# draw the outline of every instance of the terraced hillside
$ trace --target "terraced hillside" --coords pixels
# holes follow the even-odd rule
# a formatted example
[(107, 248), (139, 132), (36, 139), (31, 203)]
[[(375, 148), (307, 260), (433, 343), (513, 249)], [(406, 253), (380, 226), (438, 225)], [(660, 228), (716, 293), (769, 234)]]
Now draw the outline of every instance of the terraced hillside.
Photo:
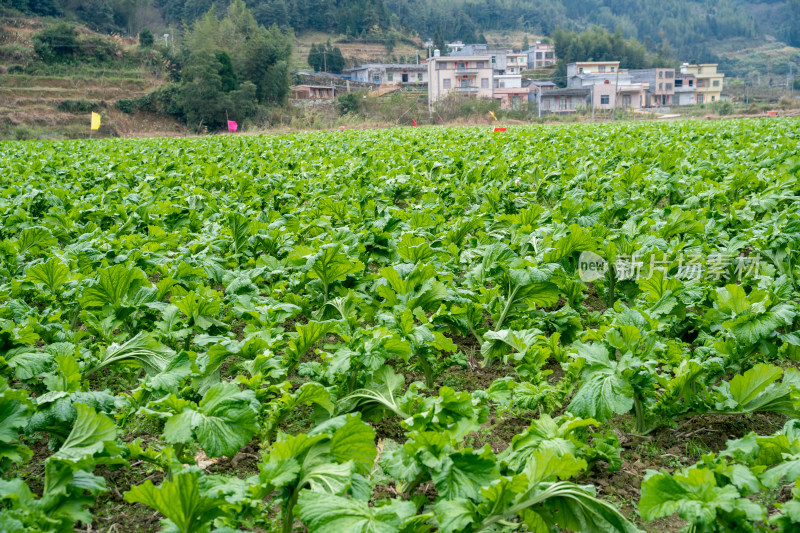
[(89, 135), (89, 115), (92, 110), (101, 113), (104, 123), (99, 136), (166, 134), (183, 131), (180, 124), (161, 117), (140, 114), (126, 115), (113, 108), (118, 99), (144, 96), (164, 83), (164, 76), (156, 65), (140, 65), (130, 59), (128, 51), (136, 48), (135, 42), (113, 37), (104, 37), (113, 41), (120, 51), (120, 57), (107, 65), (45, 65), (37, 61), (33, 46), (33, 36), (45, 25), (40, 21), (29, 19), (0, 19), (0, 138), (81, 138)]

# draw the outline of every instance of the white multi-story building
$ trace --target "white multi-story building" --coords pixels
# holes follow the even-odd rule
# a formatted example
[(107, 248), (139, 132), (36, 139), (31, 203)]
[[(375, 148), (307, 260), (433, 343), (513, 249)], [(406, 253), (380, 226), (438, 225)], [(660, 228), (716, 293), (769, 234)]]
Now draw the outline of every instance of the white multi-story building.
[(451, 56), (443, 57), (437, 56), (435, 51), (434, 57), (428, 59), (427, 65), (429, 106), (433, 107), (434, 103), (453, 93), (472, 98), (491, 98), (493, 94), (493, 70), (491, 64), (491, 56), (486, 55), (466, 56)]

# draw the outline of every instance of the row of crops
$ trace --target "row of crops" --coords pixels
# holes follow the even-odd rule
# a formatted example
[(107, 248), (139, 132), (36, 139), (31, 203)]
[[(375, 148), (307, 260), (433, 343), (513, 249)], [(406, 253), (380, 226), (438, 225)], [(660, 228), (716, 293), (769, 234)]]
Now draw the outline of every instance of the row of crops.
[[(800, 121), (788, 120), (518, 128), (500, 135), (480, 129), (413, 129), (256, 137), (0, 143), (0, 531), (102, 531), (101, 504), (118, 491), (116, 514), (157, 513), (165, 531), (401, 532), (548, 531), (633, 532), (675, 512), (694, 531), (800, 531), (800, 433), (800, 308)], [(746, 423), (754, 413), (772, 413), (784, 428), (772, 435), (747, 434), (684, 468), (643, 472), (637, 509), (627, 513), (597, 494), (593, 477), (622, 468), (621, 434), (647, 436), (698, 417), (737, 416)], [(517, 428), (506, 441), (484, 444), (501, 424)], [(128, 481), (122, 492), (109, 483), (122, 473)], [(131, 519), (127, 531), (143, 528)]]

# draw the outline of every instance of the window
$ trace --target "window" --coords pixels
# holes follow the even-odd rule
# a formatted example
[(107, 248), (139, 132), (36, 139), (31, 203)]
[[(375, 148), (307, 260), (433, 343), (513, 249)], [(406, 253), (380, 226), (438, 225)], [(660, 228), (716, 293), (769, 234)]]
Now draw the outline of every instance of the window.
[(484, 89), (488, 89), (489, 87), (489, 78), (481, 78), (481, 88)]
[(477, 67), (478, 69), (482, 69), (485, 68), (485, 62), (483, 61), (478, 61), (477, 63)]
[(659, 71), (659, 78), (663, 78), (663, 73), (664, 75), (663, 71)]
[(614, 72), (615, 71), (615, 67), (611, 66), (610, 68), (610, 72)]
[(693, 80), (691, 79), (688, 80), (688, 84), (691, 88), (693, 85)]
[(552, 52), (546, 52), (545, 55), (546, 58), (549, 59), (553, 59), (554, 55), (554, 53)]
[(672, 83), (666, 83), (666, 90), (669, 91), (673, 89)]
[(559, 99), (559, 109), (562, 110), (566, 110), (567, 108), (567, 99), (565, 96), (561, 96)]
[(443, 80), (443, 89), (450, 89), (451, 87), (451, 79), (447, 78)]
[(682, 89), (683, 84), (683, 80), (681, 79), (676, 79), (675, 82), (675, 87), (677, 88), (681, 87)]
[(663, 83), (659, 83), (659, 90), (663, 90)]
[(496, 64), (496, 56), (491, 56), (491, 62), (492, 64)]
[(598, 67), (598, 72), (604, 73), (606, 68), (605, 69), (605, 65), (602, 65)]
[(674, 72), (672, 71), (666, 71), (666, 78), (671, 79), (674, 77)]
[(703, 103), (704, 101), (704, 95), (701, 93), (700, 93), (696, 95), (697, 97), (697, 103)]
[(714, 80), (713, 82), (713, 86), (715, 87), (719, 87), (720, 83), (719, 80)]
[(458, 65), (457, 69), (464, 69), (465, 67), (465, 63), (463, 62), (459, 62)]
[(536, 59), (542, 59), (542, 52), (536, 52)]
[(422, 73), (418, 73), (417, 75), (417, 79), (418, 81), (422, 81), (423, 80), (423, 76)]
[(388, 73), (387, 76), (387, 80), (390, 82), (394, 81), (393, 80), (393, 75), (392, 73)]
[(584, 72), (584, 71), (583, 67), (580, 67), (579, 70), (579, 74), (583, 74)]
[(609, 105), (610, 101), (610, 99), (609, 95), (601, 95), (600, 102), (601, 105)]

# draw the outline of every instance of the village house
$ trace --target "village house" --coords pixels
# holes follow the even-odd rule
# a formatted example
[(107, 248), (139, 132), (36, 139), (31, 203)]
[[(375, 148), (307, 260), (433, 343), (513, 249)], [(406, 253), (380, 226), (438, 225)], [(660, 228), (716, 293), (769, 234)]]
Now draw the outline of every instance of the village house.
[(363, 64), (343, 71), (343, 74), (354, 81), (387, 85), (423, 85), (428, 83), (428, 70), (425, 64)]
[(690, 74), (695, 76), (695, 103), (699, 104), (720, 101), (724, 78), (724, 74), (717, 71), (718, 64), (703, 64), (695, 65), (684, 63), (680, 68), (681, 74)]
[(691, 74), (676, 73), (675, 78), (674, 99), (674, 103), (679, 106), (688, 105), (694, 105), (696, 100), (695, 96), (696, 82), (695, 76)]
[(527, 69), (527, 54), (505, 49), (488, 49), (487, 44), (470, 44), (465, 46), (459, 51), (451, 54), (451, 56), (490, 56), (490, 62), (495, 75), (514, 74), (518, 74)]
[(601, 83), (597, 83), (592, 86), (592, 91), (590, 103), (593, 108), (599, 110), (612, 110), (616, 108), (628, 110), (640, 109), (645, 106), (648, 84), (633, 82), (622, 85), (617, 85), (607, 80)]
[(676, 105), (675, 98), (675, 68), (653, 68), (649, 69), (633, 69), (628, 71), (633, 82), (643, 82), (648, 84), (647, 98), (644, 107)]
[(436, 50), (433, 57), (428, 59), (428, 95), (429, 105), (432, 109), (434, 103), (454, 92), (465, 97), (476, 98), (493, 98), (493, 72), (490, 56), (451, 56), (441, 57)]
[(335, 91), (334, 87), (330, 86), (298, 85), (292, 89), (292, 98), (296, 99), (319, 100), (333, 99), (335, 96)]
[(537, 42), (526, 51), (527, 57), (527, 64), (529, 69), (537, 69), (556, 64), (556, 58), (553, 44), (543, 43), (537, 41)]
[(527, 69), (528, 61), (527, 54), (522, 52), (516, 53), (510, 51), (506, 53), (506, 65), (505, 74), (520, 74)]
[(591, 62), (578, 62), (567, 64), (567, 79), (571, 78), (575, 76), (583, 75), (606, 74), (612, 74), (619, 71), (620, 61), (593, 61)]
[(540, 110), (544, 113), (567, 113), (588, 108), (591, 95), (592, 89), (588, 87), (576, 88), (555, 89), (543, 91), (538, 95)]
[(527, 104), (529, 101), (529, 95), (532, 87), (523, 87), (493, 88), (493, 98), (500, 102), (501, 109), (519, 109), (522, 104)]

